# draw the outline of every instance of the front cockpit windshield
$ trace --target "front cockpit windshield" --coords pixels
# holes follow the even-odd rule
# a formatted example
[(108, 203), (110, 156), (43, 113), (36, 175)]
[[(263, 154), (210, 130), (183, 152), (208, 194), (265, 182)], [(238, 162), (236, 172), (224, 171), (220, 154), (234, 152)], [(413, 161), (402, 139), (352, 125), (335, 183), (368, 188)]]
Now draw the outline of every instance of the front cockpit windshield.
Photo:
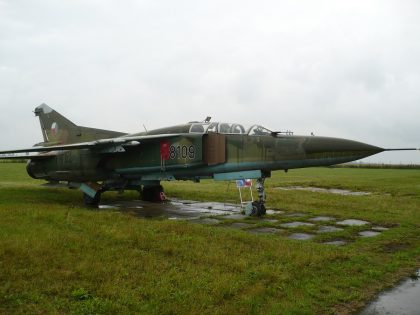
[(246, 126), (241, 124), (236, 123), (200, 122), (191, 123), (191, 125), (189, 132), (192, 133), (199, 133), (201, 134), (215, 132), (213, 133), (232, 134), (244, 134), (254, 136), (260, 136), (271, 135), (271, 131), (268, 129), (259, 125)]

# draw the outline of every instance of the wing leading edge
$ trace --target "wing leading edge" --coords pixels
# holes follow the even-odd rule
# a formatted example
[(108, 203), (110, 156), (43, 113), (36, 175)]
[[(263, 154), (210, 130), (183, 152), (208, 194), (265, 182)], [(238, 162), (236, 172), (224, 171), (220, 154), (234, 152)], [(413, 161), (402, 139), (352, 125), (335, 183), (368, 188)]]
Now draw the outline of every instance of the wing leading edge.
[[(63, 145), (43, 146), (37, 146), (23, 149), (0, 151), (0, 159), (24, 159), (50, 157), (56, 155), (52, 151), (74, 150), (79, 149), (90, 149), (105, 153), (116, 153), (125, 151), (124, 147), (128, 147), (137, 146), (144, 142), (175, 137), (181, 134), (162, 134), (160, 135), (152, 135), (138, 136), (103, 139), (87, 142)], [(38, 153), (49, 152), (49, 154), (29, 154), (34, 152)]]

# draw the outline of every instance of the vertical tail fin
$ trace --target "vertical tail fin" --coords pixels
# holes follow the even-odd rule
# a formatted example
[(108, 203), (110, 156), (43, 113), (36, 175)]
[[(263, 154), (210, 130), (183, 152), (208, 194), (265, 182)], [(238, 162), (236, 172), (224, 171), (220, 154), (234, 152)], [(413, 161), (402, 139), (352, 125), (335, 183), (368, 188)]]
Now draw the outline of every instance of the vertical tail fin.
[(45, 144), (52, 145), (73, 143), (71, 138), (77, 131), (77, 126), (72, 122), (45, 104), (41, 104), (40, 106), (36, 107), (34, 111), (35, 115), (39, 117), (39, 119)]
[(48, 145), (69, 144), (90, 141), (100, 139), (118, 137), (126, 134), (107, 130), (105, 130), (78, 126), (45, 104), (42, 104), (35, 108), (34, 112), (39, 118), (44, 141), (43, 145)]

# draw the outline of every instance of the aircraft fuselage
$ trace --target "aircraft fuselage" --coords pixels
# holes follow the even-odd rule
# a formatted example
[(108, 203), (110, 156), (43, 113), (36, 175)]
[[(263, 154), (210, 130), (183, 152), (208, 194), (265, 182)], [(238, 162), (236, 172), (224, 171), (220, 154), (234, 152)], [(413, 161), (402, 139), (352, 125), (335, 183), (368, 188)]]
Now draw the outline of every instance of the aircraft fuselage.
[[(27, 170), (32, 177), (60, 181), (100, 181), (112, 178), (116, 179), (157, 180), (214, 178), (216, 174), (259, 170), (268, 173), (274, 170), (285, 170), (297, 168), (316, 166), (327, 166), (357, 160), (381, 152), (382, 148), (350, 140), (326, 137), (283, 135), (265, 135), (227, 134), (212, 133), (202, 134), (188, 133), (166, 138), (164, 136), (158, 141), (144, 141), (138, 145), (125, 147), (124, 152), (109, 154), (86, 149), (62, 151), (52, 158), (30, 162)], [(166, 145), (166, 152), (161, 152)]]

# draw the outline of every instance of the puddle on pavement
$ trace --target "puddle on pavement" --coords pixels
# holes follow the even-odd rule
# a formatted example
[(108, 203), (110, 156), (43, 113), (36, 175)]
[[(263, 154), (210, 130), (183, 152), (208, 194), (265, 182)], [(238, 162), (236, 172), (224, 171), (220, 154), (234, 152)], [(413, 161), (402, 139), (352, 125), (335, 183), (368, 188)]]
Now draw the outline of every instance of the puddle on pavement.
[(98, 208), (102, 210), (117, 209), (119, 208), (119, 205), (99, 205)]
[(398, 314), (412, 315), (416, 315), (420, 314), (420, 279), (419, 281), (420, 274), (420, 270), (418, 270), (415, 277), (408, 279), (404, 281), (396, 287), (388, 291), (382, 293), (363, 310), (358, 314), (361, 315)]
[(314, 192), (321, 193), (329, 193), (342, 195), (351, 196), (363, 196), (372, 194), (370, 192), (354, 191), (347, 190), (341, 189), (329, 189), (317, 187), (312, 187), (294, 186), (290, 186), (288, 187), (278, 187), (275, 189), (284, 190), (297, 190)]
[(336, 223), (337, 225), (350, 226), (361, 226), (365, 225), (370, 224), (369, 222), (361, 220), (353, 219), (348, 219)]
[(152, 218), (163, 217), (174, 220), (184, 219), (183, 220), (197, 219), (203, 217), (222, 215), (231, 215), (236, 217), (234, 218), (244, 218), (245, 216), (240, 214), (241, 209), (238, 205), (214, 202), (199, 202), (187, 200), (178, 200), (174, 199), (163, 203), (153, 203), (139, 200), (111, 202), (107, 204), (100, 205), (99, 209), (103, 210), (112, 209), (116, 209), (123, 212), (130, 212), (139, 217), (146, 218)]

